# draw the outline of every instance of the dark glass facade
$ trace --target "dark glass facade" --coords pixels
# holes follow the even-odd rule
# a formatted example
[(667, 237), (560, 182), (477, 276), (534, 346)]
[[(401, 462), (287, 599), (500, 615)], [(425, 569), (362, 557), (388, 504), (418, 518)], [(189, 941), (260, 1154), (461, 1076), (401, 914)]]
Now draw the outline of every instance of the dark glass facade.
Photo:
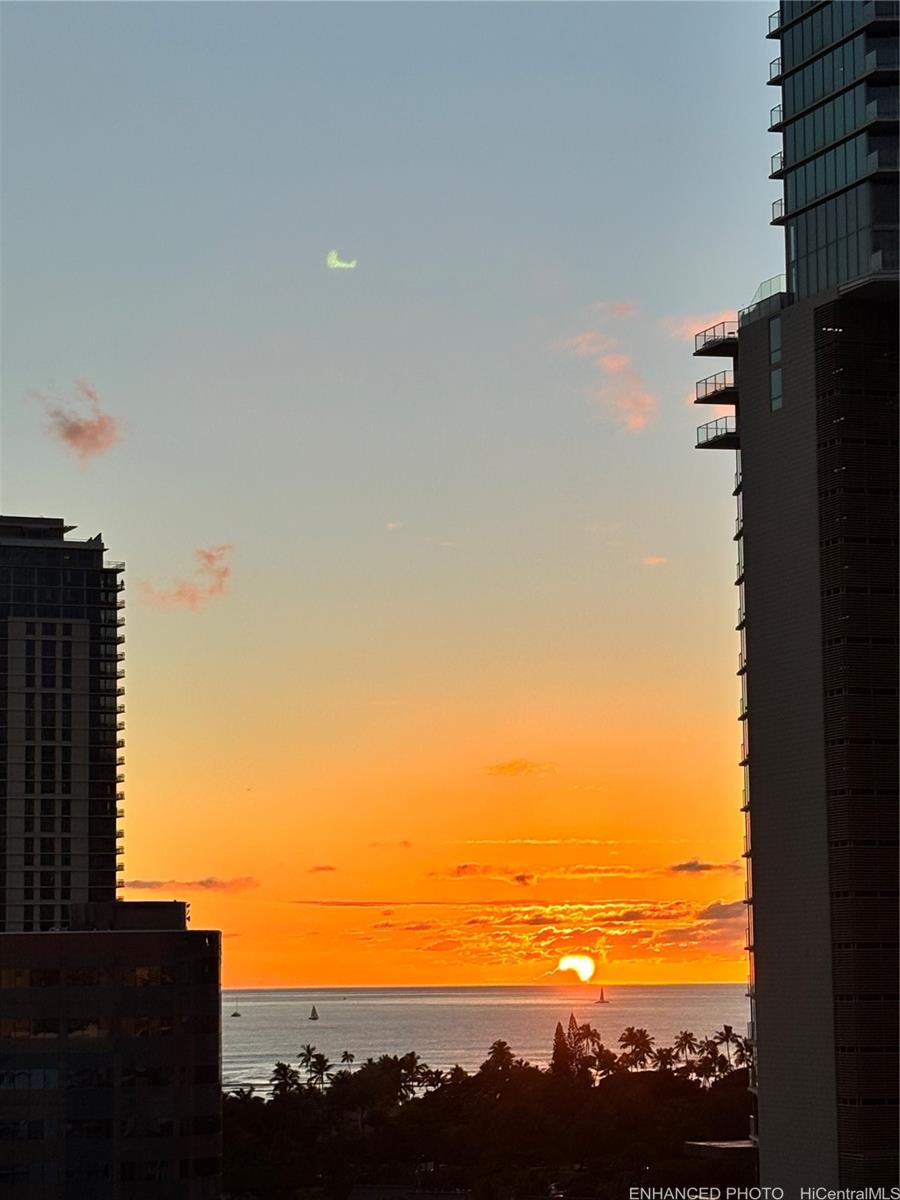
[(775, 211), (775, 220), (786, 225), (787, 289), (799, 299), (882, 270), (898, 269), (898, 220), (896, 198), (898, 88), (896, 32), (891, 26), (898, 12), (894, 0), (868, 0), (864, 2), (817, 3), (803, 10), (782, 4), (776, 29), (782, 52), (771, 66), (771, 81), (783, 89), (776, 127), (782, 131), (783, 149), (773, 162), (775, 175), (784, 177), (785, 194)]
[(69, 528), (59, 519), (2, 517), (0, 521), (0, 931), (45, 931), (68, 928), (70, 903), (113, 900), (122, 866), (122, 835), (117, 821), (121, 812), (124, 753), (124, 633), (122, 564), (104, 562), (104, 546), (99, 536), (84, 542), (66, 539)]

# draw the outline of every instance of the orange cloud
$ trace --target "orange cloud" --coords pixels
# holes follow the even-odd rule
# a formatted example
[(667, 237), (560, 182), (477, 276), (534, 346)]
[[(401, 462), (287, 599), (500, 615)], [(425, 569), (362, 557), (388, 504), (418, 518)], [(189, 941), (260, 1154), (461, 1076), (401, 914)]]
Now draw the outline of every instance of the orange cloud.
[(123, 438), (117, 419), (102, 409), (97, 391), (85, 381), (79, 379), (76, 383), (76, 403), (67, 407), (52, 403), (44, 397), (39, 397), (45, 405), (48, 420), (47, 429), (50, 435), (58, 440), (76, 455), (83, 465), (87, 464), (90, 460), (111, 450)]
[(611, 318), (630, 318), (636, 315), (636, 307), (631, 301), (611, 300), (593, 302), (589, 307), (592, 313), (600, 320)]
[(535, 776), (544, 776), (555, 772), (556, 768), (555, 764), (534, 762), (526, 759), (515, 759), (484, 767), (484, 773), (491, 775), (510, 777)]
[(198, 564), (194, 573), (199, 577), (198, 581), (178, 580), (171, 589), (158, 589), (147, 581), (140, 581), (141, 592), (146, 602), (155, 607), (166, 609), (182, 607), (198, 611), (211, 599), (225, 594), (231, 574), (231, 567), (226, 560), (232, 547), (226, 543), (205, 549), (200, 547), (194, 551)]
[(624, 354), (618, 353), (611, 353), (602, 356), (599, 361), (602, 366), (608, 371), (614, 373), (619, 373), (623, 371), (630, 365), (631, 361), (630, 357)]
[(223, 879), (212, 876), (194, 880), (149, 880), (135, 879), (125, 881), (123, 886), (128, 889), (146, 891), (173, 890), (187, 890), (210, 891), (227, 893), (238, 892), (258, 887), (258, 881), (251, 877), (243, 877)]
[(653, 567), (667, 564), (668, 560), (667, 557), (658, 555), (646, 555), (641, 560), (642, 565)]
[(330, 873), (338, 871), (336, 867), (328, 864), (317, 865), (308, 869), (307, 873), (313, 874), (318, 873)]
[(736, 863), (722, 863), (718, 864), (703, 862), (694, 857), (693, 859), (670, 866), (667, 870), (677, 873), (700, 873), (720, 871), (736, 872), (740, 870), (740, 866)]
[(695, 335), (699, 332), (721, 322), (736, 320), (737, 314), (735, 309), (727, 309), (705, 314), (688, 314), (663, 318), (661, 324), (670, 337), (678, 341), (693, 342)]

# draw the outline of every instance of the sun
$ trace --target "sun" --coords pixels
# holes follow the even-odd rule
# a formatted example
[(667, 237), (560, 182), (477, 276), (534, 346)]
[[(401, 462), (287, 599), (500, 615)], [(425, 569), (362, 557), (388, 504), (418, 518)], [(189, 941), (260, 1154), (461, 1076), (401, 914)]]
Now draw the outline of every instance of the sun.
[(581, 982), (585, 983), (590, 981), (596, 970), (596, 965), (593, 959), (586, 955), (570, 955), (560, 958), (558, 966), (558, 970), (562, 972), (567, 971), (574, 971)]

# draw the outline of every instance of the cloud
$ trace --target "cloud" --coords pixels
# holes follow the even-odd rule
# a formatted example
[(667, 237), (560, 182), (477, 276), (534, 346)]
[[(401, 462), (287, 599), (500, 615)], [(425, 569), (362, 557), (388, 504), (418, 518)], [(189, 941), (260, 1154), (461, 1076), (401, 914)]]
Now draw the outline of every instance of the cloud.
[[(573, 355), (578, 359), (592, 359), (602, 379), (601, 386), (589, 389), (589, 395), (608, 410), (611, 416), (631, 432), (641, 432), (655, 419), (658, 409), (658, 401), (641, 374), (632, 366), (630, 356), (622, 352), (619, 340), (602, 330), (594, 328), (557, 339), (551, 345), (552, 349)], [(601, 321), (616, 317), (630, 317), (635, 315), (634, 306), (625, 301), (600, 301), (591, 306), (592, 315)]]
[(383, 842), (377, 841), (369, 843), (370, 848), (377, 848), (392, 849), (396, 848), (403, 849), (411, 849), (414, 844), (412, 841), (405, 839), (393, 842)]
[(242, 891), (258, 887), (258, 881), (252, 877), (239, 877), (227, 879), (211, 876), (193, 880), (180, 880), (176, 879), (160, 880), (133, 879), (123, 882), (126, 889), (149, 891), (170, 890), (184, 890), (215, 891), (229, 893)]
[(538, 776), (543, 776), (556, 772), (556, 765), (552, 763), (538, 762), (525, 759), (516, 759), (494, 764), (484, 767), (484, 773), (491, 775), (507, 777)]
[(636, 306), (630, 301), (617, 300), (593, 302), (589, 307), (594, 316), (601, 321), (610, 318), (630, 318), (635, 316), (637, 311)]
[(641, 376), (634, 370), (626, 369), (598, 388), (591, 389), (589, 393), (595, 401), (605, 407), (611, 416), (631, 432), (640, 432), (655, 420), (658, 410), (658, 401)]
[(604, 839), (573, 837), (567, 838), (530, 838), (521, 837), (496, 839), (489, 838), (456, 840), (443, 843), (447, 845), (495, 845), (556, 846), (610, 846), (633, 845), (670, 845), (680, 843), (686, 839)]
[(724, 321), (735, 321), (737, 315), (735, 309), (725, 309), (719, 311), (703, 314), (690, 314), (670, 316), (662, 319), (660, 323), (669, 336), (675, 340), (692, 343), (696, 334), (712, 326)]
[(741, 900), (730, 902), (718, 901), (711, 904), (696, 914), (698, 920), (711, 920), (722, 921), (738, 919), (744, 920), (746, 913), (746, 904)]
[(551, 344), (552, 349), (573, 354), (576, 358), (587, 359), (598, 358), (605, 353), (613, 351), (619, 345), (615, 339), (598, 330), (588, 330), (580, 333), (560, 338)]
[(737, 863), (724, 863), (718, 864), (703, 862), (694, 858), (687, 861), (672, 865), (667, 869), (671, 872), (678, 873), (700, 873), (721, 871), (726, 872), (736, 872), (741, 869)]
[(158, 589), (148, 581), (140, 581), (141, 592), (145, 601), (153, 607), (168, 609), (183, 607), (196, 611), (202, 608), (212, 599), (226, 594), (232, 570), (227, 560), (232, 548), (228, 543), (205, 548), (197, 548), (194, 552), (198, 564), (195, 568), (195, 580), (178, 580), (170, 589)]
[(316, 873), (329, 873), (336, 872), (337, 868), (332, 865), (325, 864), (323, 865), (315, 865), (308, 869), (307, 873), (313, 874)]
[(390, 521), (385, 524), (385, 529), (389, 531), (394, 531), (403, 528), (405, 522), (397, 521)]
[(84, 466), (92, 459), (108, 452), (123, 439), (118, 420), (103, 410), (97, 391), (85, 381), (79, 380), (75, 384), (76, 396), (74, 403), (66, 406), (53, 402), (42, 396), (37, 397), (44, 405), (47, 417), (47, 432), (74, 453)]
[(646, 555), (641, 560), (641, 564), (646, 566), (653, 567), (667, 564), (668, 560), (667, 557), (658, 555)]

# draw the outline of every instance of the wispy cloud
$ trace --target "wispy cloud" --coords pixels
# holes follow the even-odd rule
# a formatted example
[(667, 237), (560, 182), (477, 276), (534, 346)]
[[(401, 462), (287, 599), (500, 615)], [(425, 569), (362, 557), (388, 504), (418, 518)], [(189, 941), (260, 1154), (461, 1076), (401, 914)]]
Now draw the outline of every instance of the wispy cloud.
[(41, 395), (36, 396), (44, 405), (47, 418), (47, 430), (50, 436), (59, 441), (78, 458), (83, 465), (87, 465), (92, 459), (108, 452), (123, 439), (118, 420), (103, 409), (96, 389), (84, 380), (78, 380), (75, 386), (76, 396), (72, 404), (64, 405)]
[(392, 842), (387, 842), (377, 841), (369, 843), (371, 848), (392, 849), (396, 848), (403, 849), (411, 849), (414, 844), (411, 840), (404, 839)]
[(145, 891), (178, 890), (216, 891), (230, 893), (248, 890), (260, 886), (254, 877), (239, 877), (227, 879), (211, 876), (205, 878), (190, 880), (169, 879), (165, 880), (141, 879), (126, 880), (123, 886), (128, 889)]
[(675, 340), (692, 343), (696, 334), (721, 322), (735, 320), (737, 315), (735, 309), (724, 309), (703, 314), (687, 314), (670, 316), (662, 319), (660, 323), (669, 336)]
[(338, 871), (335, 866), (327, 864), (316, 865), (309, 868), (307, 873), (311, 874), (322, 873), (332, 873)]
[[(658, 409), (658, 401), (641, 374), (633, 367), (631, 357), (623, 352), (618, 338), (600, 329), (594, 328), (559, 338), (550, 345), (553, 350), (593, 361), (601, 378), (600, 385), (587, 390), (591, 398), (605, 408), (613, 418), (631, 432), (641, 432), (655, 419)], [(617, 317), (628, 318), (635, 314), (635, 308), (627, 301), (601, 301), (591, 306), (592, 315), (601, 322)]]
[(664, 565), (668, 563), (668, 557), (657, 555), (646, 555), (641, 560), (641, 564), (645, 566), (654, 567)]
[(394, 531), (403, 528), (405, 522), (399, 521), (390, 521), (385, 524), (385, 529), (389, 531)]
[[(544, 881), (597, 880), (623, 878), (634, 879), (658, 877), (680, 868), (637, 866), (622, 863), (606, 864), (582, 863), (545, 865), (513, 866), (474, 862), (463, 862), (455, 865), (447, 870), (430, 872), (430, 876), (455, 880), (482, 878), (526, 887)], [(732, 870), (731, 865), (716, 866), (701, 864), (702, 869), (717, 870)]]
[(556, 765), (548, 762), (537, 762), (525, 759), (516, 759), (485, 766), (483, 769), (486, 774), (505, 777), (544, 776), (556, 772)]
[(694, 858), (687, 861), (671, 865), (668, 870), (674, 873), (697, 873), (720, 872), (736, 872), (740, 870), (739, 864), (733, 862), (725, 863), (708, 863)]
[(152, 606), (165, 609), (188, 608), (196, 611), (204, 607), (210, 600), (226, 594), (232, 570), (228, 560), (232, 547), (226, 543), (208, 548), (197, 548), (194, 552), (197, 563), (194, 572), (195, 580), (177, 580), (171, 588), (159, 589), (147, 581), (140, 581), (141, 592), (145, 601)]
[(711, 904), (697, 913), (698, 920), (715, 920), (719, 921), (728, 920), (745, 919), (747, 910), (745, 904), (741, 899), (732, 902), (718, 901)]

